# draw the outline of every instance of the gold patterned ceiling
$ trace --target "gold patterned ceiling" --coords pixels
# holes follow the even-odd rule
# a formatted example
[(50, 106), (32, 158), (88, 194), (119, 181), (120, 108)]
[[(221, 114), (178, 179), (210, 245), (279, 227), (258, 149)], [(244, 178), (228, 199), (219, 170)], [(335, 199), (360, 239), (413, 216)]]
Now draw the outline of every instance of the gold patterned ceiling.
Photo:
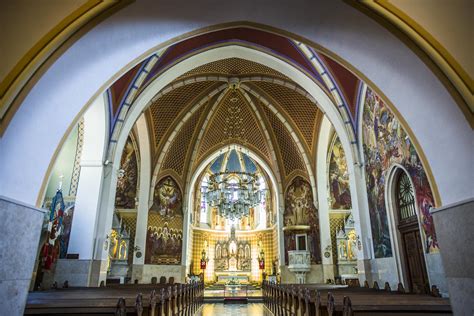
[(280, 177), (283, 184), (287, 183), (294, 174), (307, 175), (312, 172), (307, 169), (315, 166), (314, 156), (319, 129), (323, 114), (313, 102), (304, 96), (304, 91), (287, 77), (275, 70), (254, 62), (237, 58), (229, 58), (206, 64), (196, 68), (181, 76), (158, 94), (146, 112), (150, 132), (152, 136), (154, 173), (158, 179), (167, 174), (174, 175), (179, 183), (184, 184), (203, 160), (227, 144), (239, 144), (257, 154)]

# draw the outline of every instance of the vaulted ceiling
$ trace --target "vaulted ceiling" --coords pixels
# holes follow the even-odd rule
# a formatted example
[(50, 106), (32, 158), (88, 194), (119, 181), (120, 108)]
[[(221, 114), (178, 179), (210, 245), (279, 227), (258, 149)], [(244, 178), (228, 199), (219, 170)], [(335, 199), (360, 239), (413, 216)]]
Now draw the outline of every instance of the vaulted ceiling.
[(166, 174), (173, 174), (184, 184), (188, 175), (192, 174), (204, 159), (227, 144), (239, 144), (251, 150), (261, 157), (281, 178), (284, 183), (295, 174), (309, 175), (313, 170), (309, 171), (315, 164), (314, 160), (319, 128), (323, 115), (314, 102), (306, 97), (303, 89), (278, 71), (252, 61), (236, 58), (230, 58), (209, 63), (194, 69), (179, 77), (159, 94), (146, 112), (154, 148), (153, 161), (158, 178)]
[[(318, 107), (317, 101), (291, 79), (279, 71), (254, 61), (235, 57), (217, 60), (201, 65), (177, 77), (168, 85), (156, 93), (145, 112), (149, 128), (152, 148), (153, 180), (171, 174), (184, 186), (201, 162), (207, 157), (227, 144), (239, 144), (257, 154), (270, 167), (284, 186), (297, 174), (310, 179), (314, 178), (317, 141), (323, 114)], [(175, 65), (199, 52), (227, 45), (246, 46), (273, 56), (293, 66), (312, 79), (332, 101), (346, 124), (346, 128), (353, 141), (357, 132), (358, 99), (361, 92), (361, 81), (357, 76), (323, 53), (287, 37), (251, 28), (236, 27), (208, 33), (187, 39), (155, 53), (137, 64), (115, 82), (108, 90), (111, 118), (110, 144), (116, 141), (128, 111), (138, 96), (157, 78)]]

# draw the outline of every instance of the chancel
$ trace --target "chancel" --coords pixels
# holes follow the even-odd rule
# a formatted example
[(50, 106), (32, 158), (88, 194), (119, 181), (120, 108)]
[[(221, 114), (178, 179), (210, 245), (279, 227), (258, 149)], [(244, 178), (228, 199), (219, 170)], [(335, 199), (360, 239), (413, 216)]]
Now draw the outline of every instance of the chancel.
[(42, 314), (175, 315), (334, 315), (378, 314), (473, 315), (474, 300), (473, 193), (474, 122), (472, 36), (473, 0), (308, 1), (165, 1), (161, 0), (119, 1), (34, 1), (20, 0), (0, 3), (3, 36), (0, 95), (0, 208), (2, 237), (0, 259), (0, 296), (4, 315)]

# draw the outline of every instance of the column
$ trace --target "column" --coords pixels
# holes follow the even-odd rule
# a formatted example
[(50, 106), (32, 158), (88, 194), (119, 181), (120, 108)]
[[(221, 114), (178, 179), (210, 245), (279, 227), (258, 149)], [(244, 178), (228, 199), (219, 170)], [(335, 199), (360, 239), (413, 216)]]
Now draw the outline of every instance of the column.
[(2, 196), (0, 196), (0, 230), (2, 234), (0, 241), (0, 297), (2, 298), (1, 309), (2, 314), (7, 315), (23, 315), (29, 288), (32, 281), (32, 276), (45, 213), (45, 211)]
[(104, 168), (103, 160), (105, 149), (107, 129), (106, 128), (106, 108), (103, 96), (99, 96), (92, 104), (84, 115), (84, 144), (81, 159), (81, 169), (76, 198), (75, 209), (68, 250), (68, 254), (77, 254), (79, 259), (65, 259), (58, 261), (57, 270), (55, 277), (59, 284), (68, 279), (70, 286), (91, 286), (92, 265), (94, 257), (95, 238), (99, 213), (102, 188)]
[[(143, 113), (136, 123), (138, 133), (140, 157), (140, 171), (138, 197), (137, 220), (135, 238), (135, 248), (133, 260), (132, 275), (132, 283), (136, 278), (141, 282), (145, 255), (146, 245), (146, 240), (148, 216), (148, 204), (150, 192), (151, 170), (151, 160), (150, 143), (145, 115)], [(151, 280), (144, 280), (146, 284)]]
[[(330, 279), (334, 280), (335, 276), (335, 265), (331, 250), (331, 234), (330, 229), (329, 206), (328, 199), (329, 201), (328, 182), (327, 157), (332, 127), (326, 116), (322, 120), (319, 136), (317, 152), (317, 164), (316, 169), (317, 183), (318, 205), (320, 228), (320, 240), (323, 269), (323, 281)], [(324, 256), (326, 251), (329, 252), (329, 257)]]
[(438, 208), (431, 211), (434, 220), (438, 242), (448, 285), (450, 300), (454, 315), (473, 315), (474, 311), (474, 249), (471, 242), (474, 238), (474, 198), (471, 199)]

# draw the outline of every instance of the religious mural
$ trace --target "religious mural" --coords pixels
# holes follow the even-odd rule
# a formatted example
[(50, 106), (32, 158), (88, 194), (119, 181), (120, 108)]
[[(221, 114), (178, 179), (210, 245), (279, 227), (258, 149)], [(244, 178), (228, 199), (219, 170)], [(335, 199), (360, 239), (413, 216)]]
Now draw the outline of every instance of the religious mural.
[(427, 253), (438, 252), (438, 247), (433, 220), (429, 210), (434, 204), (434, 198), (425, 172), (419, 157), (411, 141), (399, 122), (389, 110), (379, 96), (369, 89), (367, 89), (363, 113), (363, 147), (366, 166), (366, 178), (369, 207), (375, 256), (377, 258), (392, 256), (392, 252), (384, 194), (386, 182), (386, 172), (393, 163), (397, 163), (406, 168), (415, 186), (416, 201), (420, 215), (420, 223), (423, 229)]
[(60, 249), (59, 258), (62, 259), (66, 258), (70, 236), (72, 226), (72, 222), (75, 208), (74, 204), (73, 204), (68, 207), (66, 207), (66, 209), (63, 215), (62, 226), (62, 232), (60, 236), (59, 235)]
[(351, 209), (351, 198), (349, 184), (349, 178), (346, 159), (339, 137), (335, 134), (330, 151), (328, 156), (329, 160), (329, 172), (328, 179), (329, 177), (330, 207), (332, 209)]
[(295, 177), (288, 188), (285, 197), (285, 209), (284, 213), (285, 237), (285, 256), (286, 264), (288, 264), (288, 250), (296, 250), (296, 234), (307, 234), (308, 240), (308, 249), (311, 253), (311, 259), (312, 263), (321, 263), (320, 242), (320, 236), (318, 212), (315, 206), (311, 187), (308, 181), (300, 177)]
[(137, 189), (138, 174), (137, 159), (133, 144), (130, 136), (127, 140), (121, 159), (120, 170), (118, 178), (117, 185), (115, 204), (116, 208), (132, 209), (135, 208)]
[(41, 264), (43, 270), (51, 270), (54, 264), (59, 257), (61, 250), (61, 246), (60, 237), (63, 231), (63, 221), (64, 215), (65, 205), (63, 197), (62, 190), (59, 189), (53, 199), (50, 207), (49, 218), (46, 241), (44, 243), (41, 250)]
[(147, 246), (145, 260), (146, 264), (181, 264), (182, 238), (182, 229), (178, 229), (168, 228), (169, 225), (166, 221), (162, 227), (152, 226), (148, 226), (147, 235)]
[(159, 181), (155, 188), (153, 204), (149, 212), (148, 223), (146, 246), (145, 264), (180, 264), (182, 251), (183, 225), (182, 195), (179, 187), (172, 177), (168, 176)]

